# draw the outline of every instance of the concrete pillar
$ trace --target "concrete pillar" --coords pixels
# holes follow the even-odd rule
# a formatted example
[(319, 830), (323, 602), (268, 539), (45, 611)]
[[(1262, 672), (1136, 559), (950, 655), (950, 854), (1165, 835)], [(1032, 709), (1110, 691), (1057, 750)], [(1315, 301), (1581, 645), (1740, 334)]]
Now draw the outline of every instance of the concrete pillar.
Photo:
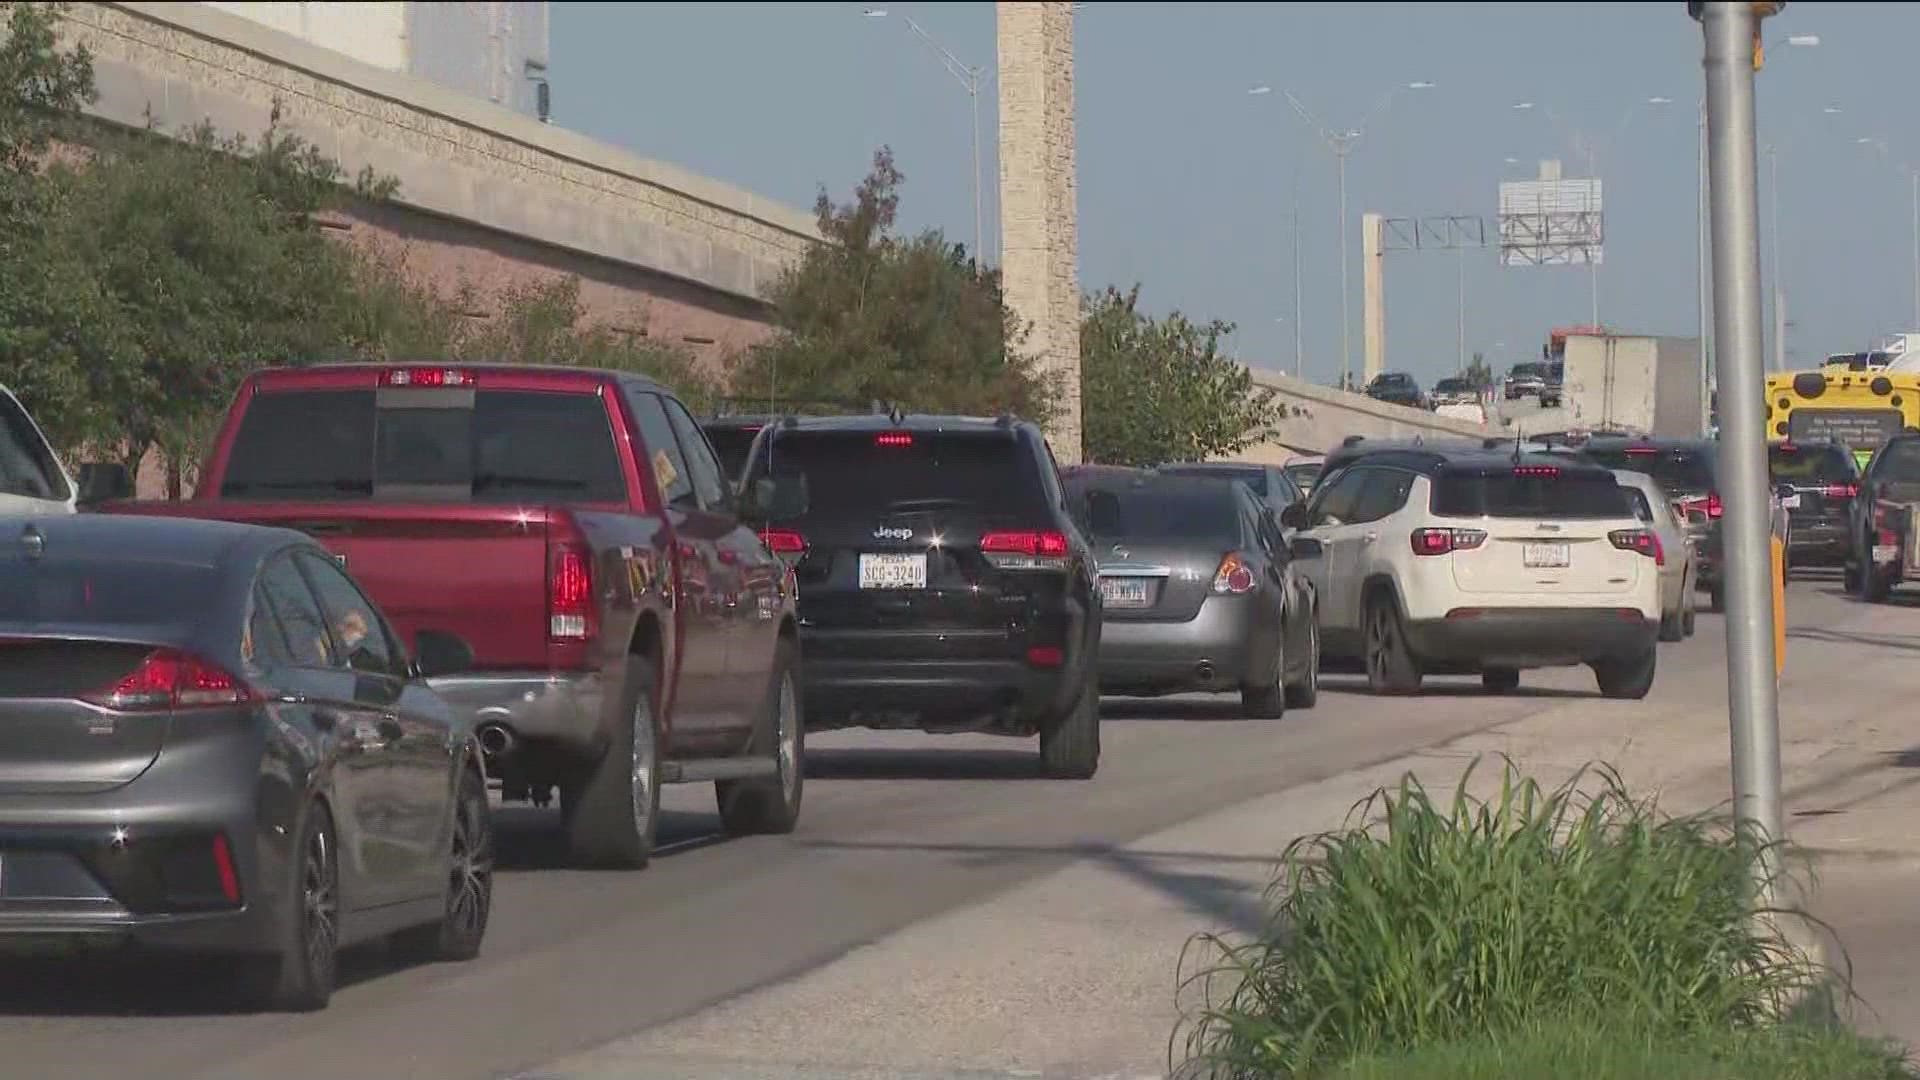
[(1080, 290), (1077, 278), (1077, 223), (1072, 28), (1072, 4), (1063, 0), (1001, 0), (997, 5), (1000, 194), (1003, 291), (1007, 304), (1031, 330), (1023, 348), (1038, 360), (1039, 371), (1060, 381), (1048, 438), (1061, 465), (1082, 460), (1080, 360)]
[(1362, 228), (1364, 379), (1369, 383), (1385, 369), (1386, 329), (1384, 294), (1384, 267), (1383, 214), (1365, 213), (1362, 220)]

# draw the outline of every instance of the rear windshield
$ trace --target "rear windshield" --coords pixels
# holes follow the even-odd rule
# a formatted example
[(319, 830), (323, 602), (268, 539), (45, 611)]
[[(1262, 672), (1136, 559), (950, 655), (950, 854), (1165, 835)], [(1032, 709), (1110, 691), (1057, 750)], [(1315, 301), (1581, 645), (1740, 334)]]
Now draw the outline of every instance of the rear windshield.
[(1202, 469), (1173, 467), (1161, 469), (1163, 473), (1173, 476), (1185, 476), (1236, 481), (1247, 485), (1257, 496), (1265, 497), (1268, 493), (1268, 475), (1264, 469)]
[(760, 430), (760, 426), (742, 426), (735, 424), (704, 426), (705, 432), (719, 460), (725, 475), (730, 478), (737, 478), (745, 467), (753, 442)]
[(1622, 518), (1635, 516), (1625, 490), (1608, 474), (1584, 473), (1533, 476), (1496, 473), (1489, 475), (1443, 474), (1435, 478), (1431, 502), (1432, 513), (1444, 517), (1467, 517), (1574, 519)]
[(206, 609), (208, 597), (215, 593), (218, 583), (213, 569), (204, 566), (138, 558), (55, 558), (51, 556), (35, 562), (15, 557), (0, 562), (0, 624), (175, 625)]
[(1716, 490), (1712, 461), (1702, 452), (1690, 450), (1656, 450), (1648, 452), (1635, 452), (1587, 447), (1586, 453), (1588, 457), (1606, 468), (1627, 470), (1649, 475), (1668, 493), (1700, 493)]
[(1545, 374), (1545, 365), (1534, 363), (1517, 364), (1511, 369), (1510, 376), (1515, 377), (1539, 377)]
[(789, 519), (867, 517), (877, 512), (949, 509), (1046, 517), (1047, 497), (1032, 459), (1012, 437), (1001, 433), (913, 432), (907, 439), (885, 438), (873, 432), (777, 431), (753, 465), (755, 476), (765, 473), (770, 458), (774, 476), (800, 478), (805, 511)]
[(1883, 449), (1873, 468), (1875, 480), (1899, 483), (1920, 483), (1920, 440), (1902, 440), (1890, 443)]
[(624, 502), (625, 483), (602, 400), (590, 394), (482, 389), (469, 395), (428, 390), (390, 392), (383, 401), (371, 390), (259, 393), (248, 405), (227, 460), (220, 497), (239, 500), (400, 500), (487, 503)]
[(1464, 380), (1456, 378), (1443, 379), (1436, 383), (1434, 389), (1440, 392), (1456, 392), (1469, 389), (1469, 384)]
[(1238, 543), (1240, 532), (1238, 501), (1225, 483), (1183, 487), (1111, 488), (1095, 487), (1070, 495), (1069, 504), (1077, 521), (1090, 536), (1099, 540), (1146, 542), (1156, 541), (1209, 540), (1231, 545)]
[(1852, 456), (1836, 446), (1802, 447), (1785, 444), (1769, 445), (1769, 468), (1773, 479), (1784, 481), (1809, 481), (1823, 483), (1850, 482), (1856, 475)]

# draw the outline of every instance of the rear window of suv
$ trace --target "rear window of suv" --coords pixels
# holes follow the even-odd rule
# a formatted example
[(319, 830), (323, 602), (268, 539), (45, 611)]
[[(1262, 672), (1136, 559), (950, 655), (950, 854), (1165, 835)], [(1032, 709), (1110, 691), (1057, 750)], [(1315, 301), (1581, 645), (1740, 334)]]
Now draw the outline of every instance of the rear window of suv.
[(1836, 446), (1805, 447), (1788, 444), (1771, 444), (1768, 449), (1769, 472), (1776, 481), (1800, 481), (1822, 483), (1843, 483), (1853, 481), (1857, 474), (1851, 454)]
[(1069, 505), (1077, 521), (1089, 535), (1100, 540), (1145, 542), (1217, 539), (1230, 544), (1238, 543), (1240, 506), (1231, 487), (1226, 483), (1210, 482), (1197, 484), (1138, 487), (1091, 487), (1079, 492), (1070, 491)]
[(1650, 475), (1668, 494), (1710, 492), (1716, 490), (1713, 462), (1704, 452), (1687, 449), (1597, 449), (1590, 446), (1585, 449), (1586, 456), (1608, 469), (1621, 469)]
[(753, 477), (767, 474), (769, 460), (774, 476), (803, 478), (806, 510), (801, 518), (856, 519), (880, 511), (948, 508), (1041, 517), (1047, 515), (1048, 498), (1031, 454), (1013, 437), (1003, 432), (846, 432), (779, 429), (752, 463)]
[(1433, 479), (1430, 507), (1435, 515), (1447, 517), (1541, 518), (1548, 519), (1602, 519), (1635, 517), (1628, 495), (1609, 474), (1594, 472), (1559, 473), (1554, 475), (1517, 475), (1501, 472), (1479, 474), (1469, 473), (1442, 473)]
[(219, 496), (237, 500), (397, 500), (483, 503), (624, 502), (625, 482), (603, 401), (592, 394), (481, 389), (468, 395), (433, 391), (389, 393), (383, 399), (372, 390), (328, 390), (260, 393), (249, 402), (228, 456)]

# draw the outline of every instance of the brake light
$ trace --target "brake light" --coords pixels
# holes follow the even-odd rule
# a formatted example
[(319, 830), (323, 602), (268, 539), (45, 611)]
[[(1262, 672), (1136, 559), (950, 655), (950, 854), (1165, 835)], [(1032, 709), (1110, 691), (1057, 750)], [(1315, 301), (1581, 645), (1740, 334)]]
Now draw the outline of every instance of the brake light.
[(1558, 466), (1540, 465), (1520, 465), (1513, 468), (1512, 475), (1516, 477), (1555, 478), (1560, 474)]
[(760, 534), (762, 541), (771, 552), (777, 555), (797, 555), (805, 553), (808, 545), (805, 536), (796, 530), (778, 529), (764, 529)]
[(584, 549), (573, 544), (562, 544), (553, 549), (549, 590), (550, 639), (561, 641), (583, 641), (589, 637), (593, 620), (591, 570), (590, 560)]
[(1723, 513), (1723, 505), (1717, 493), (1703, 497), (1683, 500), (1682, 505), (1687, 513), (1703, 513), (1708, 519), (1719, 519)]
[(1837, 499), (1850, 499), (1856, 497), (1858, 493), (1858, 485), (1851, 483), (1827, 484), (1823, 489), (1823, 497)]
[(223, 897), (228, 903), (237, 905), (240, 901), (240, 891), (237, 873), (230, 846), (224, 833), (216, 833), (212, 843), (212, 856)]
[(1002, 569), (1065, 569), (1069, 542), (1064, 534), (1056, 531), (994, 531), (983, 534), (979, 542), (979, 549), (989, 562)]
[(1218, 568), (1212, 584), (1212, 591), (1216, 594), (1240, 595), (1250, 592), (1256, 587), (1257, 581), (1251, 569), (1237, 552), (1229, 552), (1223, 558)]
[(1664, 553), (1663, 548), (1656, 534), (1648, 530), (1635, 529), (1633, 530), (1616, 530), (1609, 533), (1609, 540), (1617, 549), (1633, 551), (1654, 559), (1657, 565), (1664, 565)]
[(1625, 454), (1636, 456), (1649, 456), (1658, 454), (1659, 450), (1654, 447), (1639, 447), (1629, 447), (1625, 449)]
[(436, 388), (472, 388), (476, 382), (474, 372), (453, 368), (397, 368), (384, 371), (380, 374), (379, 385), (387, 387)]
[(109, 687), (81, 695), (81, 700), (115, 711), (155, 711), (214, 707), (247, 703), (255, 699), (251, 689), (224, 669), (179, 651), (163, 648), (149, 653), (135, 670)]
[(899, 431), (890, 431), (876, 435), (874, 442), (877, 447), (892, 448), (900, 448), (911, 447), (914, 443), (913, 435), (909, 432)]
[(1027, 648), (1026, 658), (1029, 665), (1042, 668), (1058, 668), (1064, 664), (1064, 650), (1058, 645), (1038, 645)]
[(1416, 555), (1429, 556), (1443, 555), (1456, 551), (1472, 550), (1484, 543), (1487, 534), (1483, 530), (1465, 529), (1424, 528), (1414, 530), (1411, 536), (1412, 549)]

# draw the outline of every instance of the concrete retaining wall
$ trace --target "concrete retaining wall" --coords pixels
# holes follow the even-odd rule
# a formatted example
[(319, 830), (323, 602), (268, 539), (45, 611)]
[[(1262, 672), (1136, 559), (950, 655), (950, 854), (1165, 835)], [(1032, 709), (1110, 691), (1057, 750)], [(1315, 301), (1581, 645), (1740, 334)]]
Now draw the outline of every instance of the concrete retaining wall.
[(1238, 460), (1279, 464), (1296, 455), (1326, 453), (1349, 435), (1359, 434), (1371, 438), (1409, 438), (1419, 436), (1483, 437), (1495, 428), (1462, 420), (1438, 416), (1429, 411), (1382, 403), (1364, 395), (1332, 389), (1284, 375), (1254, 369), (1255, 384), (1276, 390), (1285, 414), (1273, 439), (1234, 456)]

